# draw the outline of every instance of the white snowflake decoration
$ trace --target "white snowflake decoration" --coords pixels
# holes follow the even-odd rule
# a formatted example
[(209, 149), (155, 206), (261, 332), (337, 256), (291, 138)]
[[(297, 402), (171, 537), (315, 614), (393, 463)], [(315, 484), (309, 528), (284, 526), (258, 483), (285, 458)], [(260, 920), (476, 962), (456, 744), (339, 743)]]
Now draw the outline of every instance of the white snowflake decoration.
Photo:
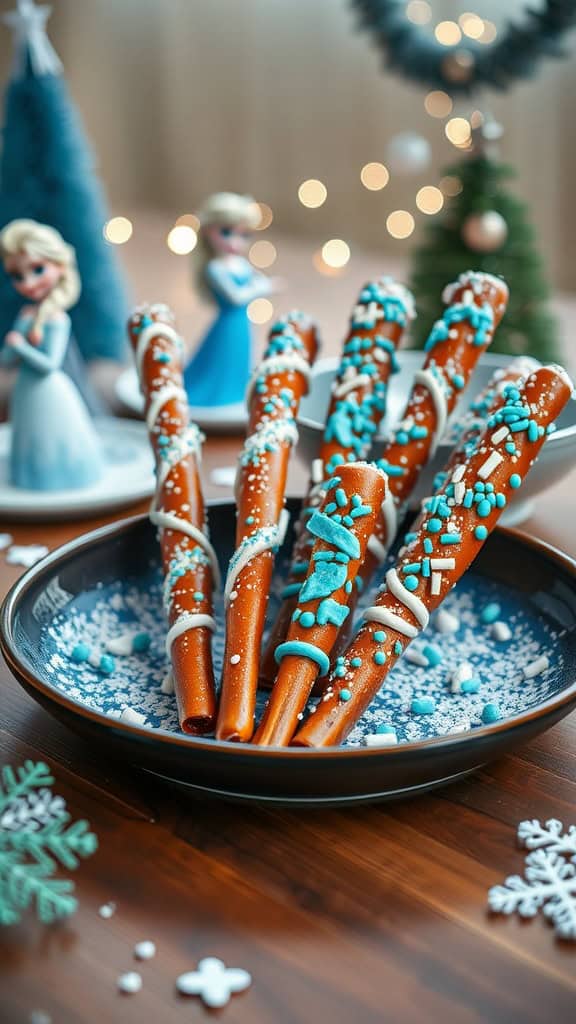
[(496, 912), (510, 914), (516, 912), (523, 917), (534, 917), (540, 909), (553, 924), (557, 935), (563, 939), (576, 941), (576, 826), (571, 826), (564, 833), (562, 821), (550, 819), (542, 826), (538, 820), (520, 822), (518, 829), (518, 838), (521, 845), (532, 851), (526, 858), (525, 878), (518, 875), (508, 877), (503, 884), (491, 887), (488, 897), (489, 907)]

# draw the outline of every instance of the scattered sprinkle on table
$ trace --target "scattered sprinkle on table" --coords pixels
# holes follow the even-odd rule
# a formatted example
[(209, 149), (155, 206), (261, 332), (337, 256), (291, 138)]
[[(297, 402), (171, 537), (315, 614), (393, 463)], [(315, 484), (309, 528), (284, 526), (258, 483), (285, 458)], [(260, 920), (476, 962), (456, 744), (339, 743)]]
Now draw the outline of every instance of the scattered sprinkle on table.
[(201, 960), (198, 964), (197, 970), (180, 975), (176, 982), (176, 988), (182, 995), (199, 995), (206, 1006), (217, 1008), (225, 1006), (229, 1001), (232, 994), (241, 992), (247, 989), (252, 983), (252, 977), (246, 970), (239, 968), (228, 968), (219, 958), (209, 957)]
[(33, 566), (48, 554), (49, 550), (45, 545), (33, 544), (29, 545), (14, 545), (7, 550), (6, 557), (7, 564), (15, 565), (20, 565), (29, 568)]
[(0, 551), (4, 550), (10, 546), (13, 542), (13, 538), (11, 534), (7, 533), (0, 533)]
[(117, 980), (117, 986), (120, 992), (127, 994), (134, 994), (140, 991), (142, 987), (142, 977), (138, 972), (130, 971), (119, 976)]
[(496, 641), (501, 642), (508, 642), (512, 637), (512, 632), (507, 623), (500, 620), (498, 620), (492, 624), (491, 634)]
[(149, 940), (144, 940), (137, 943), (134, 947), (134, 957), (139, 960), (150, 960), (156, 955), (156, 947), (154, 942)]
[(112, 917), (116, 910), (116, 902), (111, 901), (99, 907), (98, 913), (100, 917), (104, 919), (108, 919)]

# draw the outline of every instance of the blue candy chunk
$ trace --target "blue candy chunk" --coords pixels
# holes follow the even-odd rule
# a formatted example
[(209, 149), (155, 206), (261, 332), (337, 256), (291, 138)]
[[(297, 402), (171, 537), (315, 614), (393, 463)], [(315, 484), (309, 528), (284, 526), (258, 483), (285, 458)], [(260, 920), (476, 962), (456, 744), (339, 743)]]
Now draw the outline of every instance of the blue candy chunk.
[(78, 642), (72, 649), (70, 656), (73, 661), (80, 663), (87, 661), (90, 656), (91, 651), (89, 646), (83, 642)]
[(485, 624), (490, 624), (496, 621), (501, 616), (501, 606), (495, 602), (491, 602), (485, 606), (480, 613), (480, 620)]
[(484, 724), (491, 724), (500, 720), (502, 716), (498, 705), (494, 703), (487, 703), (482, 712), (481, 717)]
[(413, 714), (421, 714), (425, 715), (434, 713), (436, 709), (436, 703), (434, 699), (430, 697), (420, 697), (412, 700), (411, 705), (411, 710)]

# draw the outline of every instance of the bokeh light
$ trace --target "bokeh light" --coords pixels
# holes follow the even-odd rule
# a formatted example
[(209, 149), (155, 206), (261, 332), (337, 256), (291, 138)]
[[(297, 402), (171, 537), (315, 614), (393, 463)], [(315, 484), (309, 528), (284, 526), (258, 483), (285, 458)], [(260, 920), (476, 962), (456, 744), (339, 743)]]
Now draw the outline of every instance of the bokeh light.
[(430, 4), (424, 0), (410, 0), (406, 7), (406, 16), (412, 23), (420, 25), (426, 24), (432, 19), (432, 10)]
[(275, 261), (277, 257), (277, 251), (274, 245), (269, 240), (258, 240), (251, 245), (249, 252), (249, 258), (253, 265), (258, 268), (263, 269), (270, 267)]
[(271, 319), (274, 313), (274, 308), (272, 302), (266, 298), (256, 298), (250, 302), (247, 308), (247, 315), (250, 321), (255, 324), (265, 324)]
[(323, 205), (327, 197), (327, 189), (323, 182), (317, 179), (308, 179), (301, 183), (298, 189), (298, 197), (303, 206), (310, 208), (317, 208)]
[(386, 226), (389, 233), (394, 239), (403, 239), (407, 238), (412, 234), (415, 224), (414, 217), (408, 211), (402, 210), (396, 210), (388, 215), (386, 222)]
[(369, 162), (362, 167), (360, 174), (361, 183), (369, 190), (381, 190), (388, 184), (390, 177), (388, 170), (384, 164), (377, 162)]
[(348, 245), (343, 239), (331, 239), (322, 245), (321, 253), (323, 261), (330, 267), (335, 269), (339, 269), (345, 266), (350, 259), (351, 253)]
[(447, 46), (453, 46), (460, 42), (462, 35), (460, 28), (456, 22), (449, 20), (438, 22), (434, 30), (435, 37), (440, 44)]
[(469, 38), (477, 40), (481, 37), (484, 31), (484, 20), (478, 15), (471, 12), (466, 12), (459, 16), (458, 20), (463, 33)]
[(256, 204), (260, 213), (260, 221), (256, 226), (256, 230), (265, 230), (270, 226), (273, 220), (273, 212), (270, 206), (263, 202), (259, 202)]
[(434, 186), (424, 186), (418, 190), (416, 197), (416, 205), (421, 212), (429, 215), (433, 215), (439, 212), (442, 208), (444, 204), (444, 197), (440, 189)]
[(178, 217), (175, 222), (175, 226), (186, 226), (191, 228), (197, 233), (201, 225), (199, 219), (194, 213), (187, 213)]
[(197, 233), (193, 228), (185, 224), (181, 224), (172, 228), (168, 234), (166, 239), (167, 245), (171, 252), (178, 255), (186, 255), (193, 251), (197, 243)]
[(126, 243), (132, 237), (133, 231), (133, 227), (132, 223), (127, 217), (121, 216), (117, 216), (108, 220), (104, 226), (103, 231), (104, 238), (110, 243), (118, 245)]
[(454, 197), (458, 195), (462, 192), (462, 182), (457, 176), (447, 175), (442, 178), (439, 183), (439, 186), (445, 197)]
[(453, 107), (453, 102), (450, 96), (442, 90), (433, 90), (426, 95), (424, 103), (426, 111), (431, 117), (440, 118), (448, 117), (452, 111)]
[(445, 124), (445, 133), (450, 142), (457, 147), (465, 147), (470, 143), (471, 137), (471, 130), (470, 125), (467, 119), (462, 117), (453, 117)]
[(495, 41), (497, 34), (497, 27), (493, 22), (487, 19), (484, 19), (483, 26), (483, 33), (478, 37), (477, 41), (482, 44), (490, 44)]

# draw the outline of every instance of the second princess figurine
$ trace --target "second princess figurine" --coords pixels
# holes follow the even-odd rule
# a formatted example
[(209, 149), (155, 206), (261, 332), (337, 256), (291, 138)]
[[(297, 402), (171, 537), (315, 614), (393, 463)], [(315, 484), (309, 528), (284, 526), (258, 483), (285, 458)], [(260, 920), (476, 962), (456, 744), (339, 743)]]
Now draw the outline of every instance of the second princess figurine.
[(258, 226), (261, 213), (253, 198), (232, 193), (217, 193), (209, 198), (198, 212), (200, 224), (197, 246), (193, 254), (195, 284), (200, 294), (213, 300), (218, 308), (218, 315), (186, 368), (184, 380), (190, 406), (198, 407), (224, 406), (243, 402), (247, 383), (252, 366), (252, 334), (247, 308), (254, 299), (268, 295), (276, 289), (277, 282), (254, 269), (246, 257), (253, 232)]
[(96, 483), (103, 474), (103, 460), (98, 436), (85, 405), (74, 383), (61, 368), (70, 338), (70, 319), (65, 311), (77, 301), (81, 286), (74, 251), (54, 228), (29, 220), (11, 221), (0, 233), (0, 257), (15, 289), (27, 302), (10, 332), (6, 335), (0, 355), (0, 363), (19, 367), (10, 405), (11, 437), (9, 480), (13, 486), (30, 490), (45, 491), (76, 489)]

